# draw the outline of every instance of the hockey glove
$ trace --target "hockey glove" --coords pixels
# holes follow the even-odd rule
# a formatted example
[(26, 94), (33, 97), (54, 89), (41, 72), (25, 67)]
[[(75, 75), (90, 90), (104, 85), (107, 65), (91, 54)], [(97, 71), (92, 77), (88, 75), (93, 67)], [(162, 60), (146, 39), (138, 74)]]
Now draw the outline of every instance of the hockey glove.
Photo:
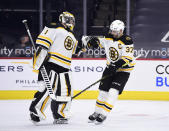
[(91, 36), (89, 42), (88, 40), (88, 45), (89, 47), (94, 49), (98, 48), (100, 42), (98, 38), (96, 37)]
[(83, 36), (82, 39), (82, 41), (84, 45), (87, 49), (91, 48), (96, 49), (94, 48), (98, 48), (99, 44), (100, 43), (98, 38), (97, 37), (89, 36)]
[(112, 75), (114, 75), (119, 68), (123, 66), (126, 62), (122, 59), (121, 59), (113, 63), (112, 61), (110, 64), (109, 66), (108, 64), (108, 67)]

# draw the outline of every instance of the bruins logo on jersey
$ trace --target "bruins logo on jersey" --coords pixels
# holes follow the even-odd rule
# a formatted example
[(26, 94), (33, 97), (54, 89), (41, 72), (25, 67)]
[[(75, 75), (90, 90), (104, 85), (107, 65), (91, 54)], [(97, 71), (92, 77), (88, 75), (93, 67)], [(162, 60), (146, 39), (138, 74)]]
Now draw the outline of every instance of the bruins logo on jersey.
[(110, 47), (109, 50), (109, 54), (110, 58), (112, 61), (116, 61), (118, 59), (119, 55), (118, 51), (113, 47)]
[(66, 38), (64, 42), (64, 45), (67, 50), (72, 50), (74, 44), (73, 39), (69, 36), (67, 37)]

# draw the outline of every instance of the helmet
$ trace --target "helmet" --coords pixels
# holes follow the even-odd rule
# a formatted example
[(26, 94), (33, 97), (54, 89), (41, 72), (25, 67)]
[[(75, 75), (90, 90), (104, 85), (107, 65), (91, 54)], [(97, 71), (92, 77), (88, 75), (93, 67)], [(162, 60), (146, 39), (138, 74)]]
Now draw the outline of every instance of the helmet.
[(116, 20), (112, 22), (110, 26), (110, 31), (117, 33), (119, 35), (122, 30), (122, 34), (123, 33), (125, 26), (123, 22), (119, 20)]
[(59, 21), (65, 25), (66, 25), (72, 32), (75, 25), (75, 19), (74, 15), (68, 12), (65, 12), (61, 13), (59, 17)]

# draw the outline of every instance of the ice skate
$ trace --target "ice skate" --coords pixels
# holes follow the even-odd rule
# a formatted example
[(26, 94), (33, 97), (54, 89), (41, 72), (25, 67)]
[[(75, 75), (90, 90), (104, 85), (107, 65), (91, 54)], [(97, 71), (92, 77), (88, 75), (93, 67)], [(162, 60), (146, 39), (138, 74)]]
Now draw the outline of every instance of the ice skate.
[(32, 124), (38, 125), (36, 124), (40, 122), (40, 121), (45, 119), (47, 117), (45, 116), (44, 116), (40, 110), (31, 106), (30, 109), (30, 120), (34, 123)]
[(96, 119), (95, 122), (96, 126), (97, 125), (101, 124), (105, 121), (106, 117), (105, 115), (99, 114)]
[(59, 119), (54, 119), (53, 125), (54, 124), (68, 124), (68, 119), (66, 118), (57, 118)]
[(30, 120), (33, 124), (38, 125), (36, 124), (40, 122), (40, 118), (35, 114), (36, 113), (30, 112)]
[(95, 121), (99, 114), (95, 112), (91, 115), (90, 115), (88, 119), (89, 119), (88, 123), (92, 123), (95, 122)]

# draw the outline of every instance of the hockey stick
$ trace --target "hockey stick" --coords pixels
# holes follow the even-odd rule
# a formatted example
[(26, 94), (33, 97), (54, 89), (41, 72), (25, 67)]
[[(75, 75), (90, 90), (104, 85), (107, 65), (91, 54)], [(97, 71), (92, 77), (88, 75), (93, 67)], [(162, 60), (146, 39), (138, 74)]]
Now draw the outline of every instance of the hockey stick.
[[(108, 78), (109, 77), (113, 75), (108, 75), (98, 80), (84, 89), (72, 97), (73, 100), (75, 98), (87, 90), (101, 81)], [(138, 56), (134, 58), (134, 61), (142, 56), (141, 54), (139, 55)]]
[(103, 80), (111, 76), (112, 75), (108, 75), (98, 80), (84, 89), (78, 93), (74, 96), (71, 98), (73, 99), (80, 95), (80, 94), (84, 92), (90, 88), (98, 83)]
[[(62, 96), (56, 97), (55, 97), (51, 84), (47, 73), (44, 65), (42, 65), (40, 69), (40, 71), (42, 75), (42, 77), (45, 83), (45, 85), (47, 89), (47, 91), (51, 99), (58, 101), (70, 101), (71, 98), (65, 97), (60, 97)], [(32, 44), (36, 54), (37, 51), (35, 45), (30, 32), (27, 22), (27, 20), (23, 20), (22, 23), (24, 24), (27, 31), (27, 32)]]

